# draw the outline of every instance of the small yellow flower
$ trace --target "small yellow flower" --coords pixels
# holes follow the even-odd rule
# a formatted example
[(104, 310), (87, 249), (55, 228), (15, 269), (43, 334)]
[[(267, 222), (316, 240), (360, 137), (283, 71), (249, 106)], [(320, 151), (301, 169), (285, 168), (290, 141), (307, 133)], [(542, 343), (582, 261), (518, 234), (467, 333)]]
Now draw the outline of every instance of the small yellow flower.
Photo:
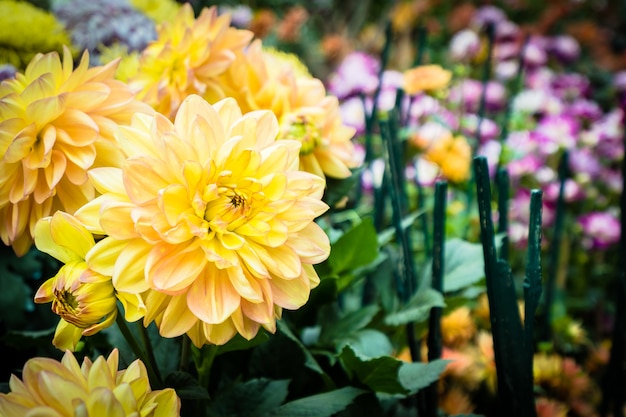
[(452, 73), (438, 65), (423, 65), (407, 70), (403, 74), (403, 88), (407, 95), (413, 95), (423, 91), (430, 92), (443, 89), (448, 86), (452, 77)]
[(270, 111), (257, 111), (243, 115), (234, 99), (225, 99), (212, 106), (198, 95), (190, 95), (182, 104), (173, 123), (162, 115), (137, 117), (131, 127), (120, 127), (119, 142), (129, 158), (123, 168), (99, 168), (89, 172), (102, 195), (78, 211), (77, 216), (94, 233), (107, 235), (87, 256), (88, 266), (104, 274), (112, 273), (114, 287), (119, 291), (143, 295), (146, 306), (145, 326), (155, 320), (163, 337), (175, 337), (186, 333), (197, 347), (206, 343), (223, 344), (238, 333), (249, 339), (255, 336), (261, 326), (273, 332), (283, 309), (298, 309), (308, 300), (310, 290), (320, 282), (312, 265), (327, 258), (330, 248), (328, 237), (313, 220), (329, 208), (321, 200), (325, 184), (322, 178), (298, 170), (299, 141), (275, 139), (279, 131), (276, 118)]
[(424, 156), (428, 160), (438, 165), (443, 176), (452, 182), (460, 183), (469, 180), (471, 163), (471, 148), (464, 136), (459, 135), (455, 137), (445, 136), (438, 140), (435, 140), (426, 151)]
[(443, 342), (448, 346), (457, 347), (464, 345), (472, 339), (476, 332), (476, 326), (472, 317), (470, 309), (465, 305), (454, 310), (442, 318), (441, 323), (441, 330)]
[(157, 38), (142, 52), (137, 73), (128, 81), (132, 89), (138, 92), (138, 97), (166, 116), (173, 117), (183, 100), (190, 94), (197, 94), (207, 97), (225, 97), (221, 87), (217, 82), (217, 77), (228, 69), (235, 57), (252, 39), (252, 32), (230, 27), (230, 14), (218, 15), (216, 7), (204, 8), (196, 20), (192, 7), (186, 2), (180, 9), (173, 22), (165, 22), (159, 27)]
[(175, 0), (130, 0), (130, 2), (134, 8), (138, 9), (152, 19), (156, 23), (161, 23), (167, 21), (172, 21), (178, 12), (180, 7), (180, 6)]
[(59, 209), (71, 213), (95, 197), (95, 190), (88, 180), (87, 171), (94, 166), (109, 166), (121, 163), (122, 156), (116, 145), (112, 132), (118, 124), (128, 123), (134, 113), (152, 113), (150, 107), (136, 100), (126, 84), (113, 79), (116, 62), (100, 67), (89, 68), (89, 55), (85, 52), (77, 68), (73, 69), (73, 60), (69, 50), (65, 49), (63, 59), (55, 52), (44, 55), (39, 54), (30, 62), (24, 73), (0, 84), (0, 238), (20, 256), (26, 253), (32, 245), (32, 234), (37, 220)]
[(558, 386), (560, 383), (563, 370), (563, 360), (561, 356), (554, 354), (551, 355), (541, 352), (534, 355), (533, 364), (533, 368), (534, 382), (537, 384), (551, 386)]
[(90, 416), (123, 417), (149, 416), (156, 417), (176, 417), (180, 415), (180, 401), (173, 389), (169, 388), (153, 391), (150, 386), (145, 366), (140, 360), (133, 361), (127, 369), (118, 371), (119, 361), (119, 352), (115, 348), (107, 359), (101, 356), (93, 362), (86, 357), (80, 366), (72, 353), (67, 351), (60, 362), (49, 358), (33, 358), (26, 362), (22, 372), (22, 380), (12, 374), (9, 383), (10, 391), (8, 394), (0, 393), (0, 414), (4, 417), (47, 416), (62, 417)]
[[(92, 335), (111, 325), (117, 316), (117, 298), (110, 277), (104, 276), (89, 269), (85, 260), (88, 252), (95, 244), (93, 237), (75, 218), (63, 212), (58, 211), (51, 217), (41, 219), (37, 224), (35, 230), (36, 245), (38, 249), (54, 257), (64, 263), (55, 277), (49, 279), (40, 287), (35, 296), (35, 303), (45, 303), (52, 302), (52, 310), (61, 317), (54, 336), (53, 343), (58, 349), (74, 351), (81, 336)], [(125, 305), (126, 316), (129, 321), (135, 321), (143, 315), (143, 306), (138, 296), (126, 294), (116, 294)]]

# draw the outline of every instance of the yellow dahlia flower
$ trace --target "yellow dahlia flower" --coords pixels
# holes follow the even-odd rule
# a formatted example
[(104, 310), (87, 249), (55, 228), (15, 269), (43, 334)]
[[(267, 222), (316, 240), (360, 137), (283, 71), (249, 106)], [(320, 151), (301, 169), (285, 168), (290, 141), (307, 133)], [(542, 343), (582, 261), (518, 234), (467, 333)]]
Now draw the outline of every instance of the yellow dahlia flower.
[(459, 347), (468, 343), (474, 336), (477, 330), (470, 309), (466, 306), (462, 306), (445, 315), (441, 320), (441, 330), (443, 342), (446, 346)]
[(300, 154), (300, 169), (317, 175), (321, 177), (346, 178), (351, 175), (350, 168), (358, 167), (359, 163), (351, 140), (355, 133), (354, 128), (343, 125), (339, 111), (338, 101), (336, 97), (326, 95), (325, 88), (320, 80), (306, 75), (293, 60), (276, 53), (264, 51), (260, 41), (254, 41), (244, 54), (240, 54), (227, 73), (221, 78), (223, 88), (227, 95), (236, 98), (242, 107), (242, 111), (271, 110), (277, 117), (280, 124), (280, 139), (291, 139), (303, 142)]
[[(276, 118), (270, 111), (258, 111), (243, 115), (234, 99), (225, 99), (212, 106), (198, 95), (191, 95), (182, 104), (173, 122), (159, 114), (152, 116), (138, 115), (130, 127), (119, 128), (119, 142), (129, 157), (123, 168), (98, 168), (89, 172), (102, 195), (77, 212), (77, 217), (94, 233), (108, 235), (86, 256), (89, 266), (100, 273), (113, 275), (113, 286), (119, 291), (143, 295), (147, 310), (144, 325), (155, 320), (163, 337), (174, 337), (187, 333), (197, 347), (207, 343), (223, 344), (239, 333), (250, 340), (262, 326), (272, 332), (283, 308), (296, 310), (307, 301), (311, 289), (320, 282), (312, 265), (326, 259), (330, 249), (328, 237), (313, 220), (329, 208), (321, 200), (325, 183), (323, 179), (297, 169), (300, 143), (292, 140), (275, 140), (279, 129)], [(110, 254), (116, 252), (116, 258), (112, 263)]]
[(122, 157), (115, 144), (112, 132), (118, 124), (128, 123), (134, 113), (152, 111), (149, 106), (136, 100), (126, 85), (113, 79), (116, 62), (100, 67), (88, 68), (89, 58), (86, 51), (77, 68), (73, 70), (73, 61), (69, 50), (65, 49), (62, 62), (57, 52), (36, 56), (29, 64), (24, 73), (0, 84), (0, 238), (19, 255), (26, 254), (32, 243), (32, 234), (37, 220), (57, 210), (72, 212), (95, 196), (95, 189), (88, 181), (87, 170), (95, 166), (108, 166), (121, 163)]
[(138, 97), (169, 117), (173, 117), (184, 98), (191, 94), (224, 96), (216, 78), (229, 68), (238, 52), (248, 45), (253, 35), (250, 31), (230, 27), (230, 14), (218, 16), (216, 7), (203, 9), (199, 17), (195, 19), (192, 7), (186, 2), (180, 9), (173, 22), (165, 22), (159, 27), (157, 39), (149, 45), (142, 53), (137, 74), (129, 80), (132, 88), (138, 92)]
[(173, 389), (151, 390), (145, 366), (140, 360), (133, 361), (127, 369), (118, 371), (119, 359), (118, 349), (114, 349), (107, 359), (101, 356), (93, 362), (86, 357), (80, 366), (72, 353), (67, 351), (60, 362), (49, 358), (36, 357), (27, 361), (22, 372), (22, 380), (12, 374), (9, 383), (10, 391), (8, 394), (0, 393), (0, 414), (4, 417), (33, 417), (37, 416), (56, 417), (96, 416), (109, 417), (176, 417), (180, 415), (180, 401)]
[(47, 253), (65, 264), (59, 271), (56, 276), (49, 279), (40, 287), (35, 296), (35, 303), (45, 303), (52, 302), (52, 310), (61, 317), (54, 336), (53, 343), (58, 349), (74, 351), (82, 335), (90, 336), (111, 325), (117, 317), (117, 298), (121, 300), (125, 308), (125, 313), (127, 321), (135, 321), (143, 316), (145, 309), (139, 296), (132, 294), (116, 293), (109, 276), (104, 276), (89, 269), (85, 260), (88, 252), (95, 244), (93, 236), (71, 215), (58, 211), (53, 216), (40, 219), (35, 228), (35, 244), (40, 251)]

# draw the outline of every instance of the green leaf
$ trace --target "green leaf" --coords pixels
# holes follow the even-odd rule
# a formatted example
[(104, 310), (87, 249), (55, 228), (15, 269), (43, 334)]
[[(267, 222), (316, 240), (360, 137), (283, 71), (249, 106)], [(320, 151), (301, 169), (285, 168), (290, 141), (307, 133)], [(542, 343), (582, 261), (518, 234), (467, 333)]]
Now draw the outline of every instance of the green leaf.
[(310, 352), (302, 343), (291, 331), (287, 325), (283, 321), (278, 321), (277, 326), (281, 334), (285, 336), (297, 346), (300, 348), (304, 356), (305, 361), (304, 364), (307, 368), (319, 374), (324, 376), (326, 375), (318, 363)]
[(211, 401), (209, 409), (209, 415), (213, 417), (243, 417), (269, 415), (267, 413), (278, 408), (284, 401), (288, 394), (289, 380), (272, 380), (261, 378), (247, 381), (243, 383), (237, 383), (220, 393)]
[(444, 272), (443, 285), (444, 293), (453, 292), (472, 285), (483, 279), (485, 275), (483, 253), (481, 244), (475, 244), (459, 239), (450, 239), (445, 242), (445, 249)]
[(328, 262), (333, 272), (339, 274), (347, 272), (366, 265), (372, 262), (377, 258), (378, 252), (377, 234), (371, 219), (365, 218), (362, 222), (358, 224), (341, 236), (332, 246)]
[(209, 400), (210, 396), (205, 388), (199, 386), (197, 379), (187, 372), (175, 371), (165, 377), (164, 385), (174, 389), (181, 400)]
[(345, 387), (340, 389), (295, 400), (283, 405), (276, 409), (265, 414), (264, 417), (329, 417), (343, 410), (347, 407), (359, 396), (365, 393), (365, 391), (352, 387)]
[(430, 311), (432, 307), (445, 307), (444, 297), (440, 293), (430, 288), (420, 288), (420, 289), (405, 306), (403, 306), (397, 311), (387, 315), (384, 320), (386, 324), (393, 326), (403, 325), (412, 322), (422, 322), (428, 319)]
[(350, 345), (355, 352), (362, 357), (368, 357), (370, 358), (389, 355), (393, 353), (393, 347), (387, 335), (377, 330), (371, 329), (364, 329), (351, 334), (345, 338), (340, 340), (337, 346), (339, 352), (346, 345)]
[(320, 336), (320, 343), (332, 344), (337, 340), (341, 339), (352, 333), (361, 329), (368, 325), (379, 311), (379, 307), (375, 305), (371, 305), (361, 309), (351, 312), (340, 318), (332, 322), (327, 322), (323, 323), (322, 330)]
[(402, 366), (403, 362), (390, 356), (383, 356), (375, 358), (365, 358), (357, 354), (351, 346), (348, 345), (343, 348), (340, 355), (340, 359), (348, 374), (362, 384), (377, 392), (406, 395), (409, 391), (403, 386), (399, 379), (399, 370)]
[(440, 359), (426, 363), (413, 362), (415, 363), (403, 363), (398, 372), (398, 377), (401, 384), (411, 393), (415, 393), (421, 389), (426, 387), (438, 380), (441, 374), (444, 370), (449, 361)]

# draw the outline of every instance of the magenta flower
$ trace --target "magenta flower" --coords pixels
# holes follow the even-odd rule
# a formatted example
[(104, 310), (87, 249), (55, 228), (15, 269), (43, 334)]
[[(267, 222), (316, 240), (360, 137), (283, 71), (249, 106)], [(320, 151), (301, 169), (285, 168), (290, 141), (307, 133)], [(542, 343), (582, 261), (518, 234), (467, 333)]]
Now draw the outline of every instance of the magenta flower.
[(339, 98), (340, 100), (362, 94), (369, 95), (373, 94), (378, 84), (378, 74), (380, 65), (377, 59), (363, 52), (352, 52), (345, 57), (334, 73), (329, 76), (328, 87), (329, 92)]
[(620, 223), (617, 216), (610, 212), (593, 212), (584, 215), (578, 218), (578, 223), (581, 227), (583, 232), (583, 237), (582, 242), (583, 246), (589, 249), (605, 249), (619, 242), (620, 236)]
[(580, 46), (577, 40), (571, 36), (567, 35), (560, 35), (551, 38), (548, 48), (548, 52), (560, 62), (566, 64), (576, 61), (580, 55)]
[[(570, 178), (567, 178), (565, 182), (564, 192), (563, 197), (564, 197), (564, 201), (569, 203), (581, 200), (585, 198), (585, 194), (583, 189), (577, 182)], [(544, 201), (550, 203), (554, 203), (557, 201), (560, 189), (560, 183), (555, 181), (548, 183), (544, 188)]]
[[(449, 96), (450, 101), (458, 105), (462, 105), (465, 110), (471, 113), (475, 113), (478, 111), (483, 88), (482, 82), (474, 79), (466, 79), (457, 85), (451, 88)], [(485, 101), (486, 109), (490, 111), (496, 111), (502, 109), (506, 100), (506, 91), (503, 85), (496, 81), (489, 81), (486, 86)]]

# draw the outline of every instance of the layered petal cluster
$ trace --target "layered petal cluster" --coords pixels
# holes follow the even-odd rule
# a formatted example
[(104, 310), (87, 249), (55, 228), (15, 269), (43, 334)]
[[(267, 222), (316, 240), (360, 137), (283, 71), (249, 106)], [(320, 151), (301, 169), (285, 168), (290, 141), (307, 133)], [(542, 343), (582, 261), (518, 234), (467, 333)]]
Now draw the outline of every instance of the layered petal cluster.
[(107, 359), (101, 356), (93, 362), (86, 357), (80, 366), (72, 353), (67, 351), (60, 362), (49, 358), (33, 358), (26, 362), (22, 372), (22, 380), (12, 374), (9, 383), (10, 391), (8, 394), (0, 393), (0, 415), (7, 417), (33, 417), (37, 416), (72, 417), (82, 416), (131, 417), (176, 417), (180, 415), (180, 401), (173, 389), (151, 390), (145, 366), (140, 360), (133, 361), (126, 370), (118, 370), (119, 362), (119, 352), (115, 348)]
[(78, 342), (83, 335), (87, 336), (92, 335), (111, 325), (117, 316), (117, 299), (121, 300), (125, 308), (125, 313), (127, 321), (135, 321), (142, 317), (145, 309), (139, 296), (115, 291), (110, 276), (105, 276), (90, 269), (85, 260), (87, 253), (96, 245), (93, 236), (74, 217), (58, 210), (53, 216), (40, 219), (35, 228), (35, 244), (40, 251), (45, 252), (64, 263), (57, 275), (49, 279), (40, 287), (35, 296), (35, 303), (52, 303), (52, 310), (61, 317), (54, 336), (53, 343), (58, 349), (74, 351)]
[(87, 254), (88, 266), (104, 275), (111, 275), (116, 290), (141, 295), (146, 305), (145, 326), (155, 320), (163, 337), (175, 337), (186, 333), (197, 347), (207, 343), (223, 344), (239, 333), (250, 340), (262, 326), (272, 332), (283, 308), (296, 310), (308, 300), (310, 290), (320, 282), (312, 265), (327, 258), (330, 248), (328, 237), (313, 220), (329, 208), (321, 200), (326, 182), (320, 177), (298, 170), (299, 141), (275, 139), (279, 131), (276, 118), (270, 111), (257, 111), (243, 115), (235, 100), (230, 98), (211, 105), (199, 96), (191, 95), (182, 103), (173, 123), (162, 115), (136, 117), (130, 127), (120, 127), (118, 140), (129, 158), (123, 168), (96, 168), (89, 173), (102, 195), (79, 210), (76, 215), (93, 233), (108, 235)]
[(216, 80), (219, 75), (226, 71), (235, 59), (235, 55), (248, 45), (253, 36), (251, 31), (230, 27), (230, 14), (218, 16), (217, 7), (204, 8), (196, 20), (192, 7), (186, 3), (180, 8), (173, 22), (164, 22), (158, 30), (157, 39), (149, 44), (144, 50), (141, 56), (137, 74), (130, 79), (130, 84), (140, 98), (168, 117), (173, 117), (184, 98), (191, 94), (206, 96), (224, 95)]
[(452, 78), (452, 73), (438, 65), (422, 65), (406, 70), (403, 74), (403, 88), (407, 94), (412, 95), (425, 91), (425, 92), (429, 92), (445, 88), (450, 82)]
[(59, 209), (71, 213), (95, 196), (95, 190), (88, 180), (87, 170), (95, 166), (108, 166), (121, 163), (122, 155), (116, 148), (113, 131), (117, 125), (129, 123), (133, 114), (154, 112), (149, 106), (136, 100), (127, 85), (112, 78), (116, 68), (115, 62), (105, 66), (89, 68), (89, 55), (85, 53), (77, 67), (73, 70), (73, 58), (66, 48), (62, 60), (56, 52), (36, 55), (24, 72), (0, 84), (0, 238), (19, 255), (25, 254), (32, 244), (32, 234), (37, 220)]
[(271, 110), (277, 117), (281, 126), (279, 138), (302, 141), (300, 168), (321, 177), (346, 178), (351, 175), (350, 168), (356, 168), (360, 163), (351, 140), (355, 133), (355, 129), (342, 123), (337, 97), (326, 95), (326, 89), (321, 81), (303, 72), (292, 60), (263, 49), (260, 41), (255, 41), (241, 54), (221, 79), (222, 87), (228, 96), (236, 98), (245, 112), (262, 109)]

